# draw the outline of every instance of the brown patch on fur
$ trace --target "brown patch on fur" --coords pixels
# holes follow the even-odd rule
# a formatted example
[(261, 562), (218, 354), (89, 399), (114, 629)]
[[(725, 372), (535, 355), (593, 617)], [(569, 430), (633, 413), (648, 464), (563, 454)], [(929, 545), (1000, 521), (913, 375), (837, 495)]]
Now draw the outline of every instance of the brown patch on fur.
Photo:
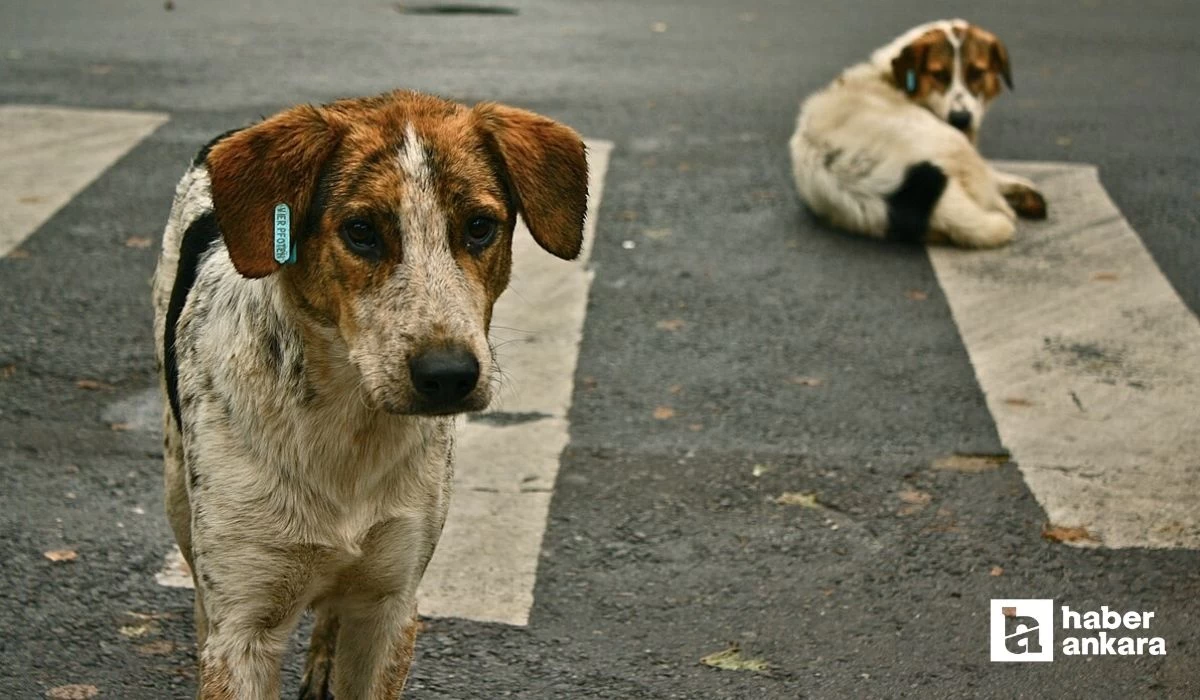
[(961, 54), (964, 73), (963, 78), (968, 88), (973, 94), (980, 95), (986, 100), (992, 100), (1001, 90), (1001, 80), (1012, 90), (1011, 68), (1007, 48), (994, 34), (973, 25), (968, 28), (961, 47)]
[(238, 700), (234, 690), (232, 674), (224, 661), (208, 662), (201, 660), (199, 664), (200, 676), (198, 700)]
[(273, 254), (274, 209), (278, 203), (287, 203), (291, 209), (294, 236), (305, 220), (313, 196), (320, 167), (337, 145), (341, 130), (326, 119), (322, 110), (309, 106), (299, 106), (231, 135), (214, 145), (207, 158), (215, 214), (231, 258), (239, 273), (250, 278), (264, 277), (279, 268)]
[[(892, 62), (893, 78), (897, 86), (912, 98), (921, 99), (935, 91), (944, 92), (951, 84), (954, 61), (954, 47), (944, 32), (939, 29), (931, 29), (920, 36), (904, 48)], [(911, 70), (916, 76), (915, 90), (907, 91), (908, 75)]]
[(587, 167), (584, 144), (575, 131), (549, 119), (527, 111), (490, 103), (477, 105), (475, 109), (486, 133), (494, 140), (512, 186), (520, 210), (535, 240), (547, 251), (563, 259), (574, 259), (582, 247), (582, 233), (587, 201)]
[(394, 700), (402, 695), (411, 666), (415, 649), (415, 643), (419, 625), (415, 612), (403, 628), (401, 637), (396, 641), (388, 668), (385, 672), (386, 676), (384, 682), (379, 688), (379, 693), (375, 695), (373, 700)]

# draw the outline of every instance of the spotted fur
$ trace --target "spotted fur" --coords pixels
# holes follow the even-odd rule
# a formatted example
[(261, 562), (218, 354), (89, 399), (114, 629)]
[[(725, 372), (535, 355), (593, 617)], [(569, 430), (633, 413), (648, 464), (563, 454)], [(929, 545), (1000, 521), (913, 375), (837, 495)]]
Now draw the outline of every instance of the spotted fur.
[[(426, 95), (398, 92), (369, 98), (293, 108), (244, 129), (227, 133), (205, 147), (178, 185), (154, 282), (156, 343), (166, 404), (164, 453), (168, 516), (195, 583), (200, 698), (278, 698), (280, 656), (299, 615), (310, 606), (321, 612), (305, 677), (307, 698), (330, 690), (341, 698), (397, 698), (413, 655), (416, 589), (442, 529), (453, 479), (453, 414), (487, 407), (496, 370), (487, 337), (492, 306), (509, 281), (512, 236), (519, 213), (544, 249), (567, 259), (579, 251), (586, 200), (586, 160), (578, 134), (542, 116), (492, 103), (470, 108)], [(412, 358), (441, 346), (458, 348), (478, 359), (478, 381), (466, 397), (433, 406), (409, 377)], [(280, 201), (292, 207), (298, 262), (281, 268), (271, 253), (272, 211)], [(348, 221), (369, 221), (379, 246), (356, 252), (344, 236)], [(480, 216), (497, 223), (497, 234), (484, 246), (466, 243), (463, 229)]]
[(1013, 84), (1007, 49), (994, 35), (961, 19), (918, 25), (873, 53), (869, 61), (848, 68), (834, 82), (804, 100), (789, 147), (798, 194), (814, 213), (841, 228), (871, 236), (923, 241), (947, 241), (965, 247), (993, 247), (1007, 244), (1014, 234), (1016, 217), (1045, 218), (1045, 201), (1028, 180), (994, 170), (976, 150), (975, 141), (987, 107), (1000, 91), (1000, 83)]

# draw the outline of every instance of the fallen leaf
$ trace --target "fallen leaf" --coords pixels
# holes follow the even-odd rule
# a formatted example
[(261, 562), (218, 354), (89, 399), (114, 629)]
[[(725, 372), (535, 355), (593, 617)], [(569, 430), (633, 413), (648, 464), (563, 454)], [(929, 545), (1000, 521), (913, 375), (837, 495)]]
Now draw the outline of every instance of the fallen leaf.
[(1012, 406), (1023, 407), (1030, 407), (1035, 404), (1030, 400), (1018, 397), (1010, 397), (1003, 400), (1005, 403)]
[(685, 327), (686, 323), (683, 319), (669, 319), (667, 320), (661, 320), (656, 323), (656, 328), (666, 331), (675, 332), (680, 330)]
[(803, 386), (812, 387), (822, 386), (824, 380), (820, 378), (808, 376), (793, 376), (788, 379), (790, 383)]
[(57, 686), (46, 691), (45, 697), (51, 700), (89, 700), (95, 697), (99, 694), (99, 690), (95, 685), (75, 684)]
[(139, 654), (146, 655), (167, 655), (173, 652), (175, 647), (173, 642), (166, 640), (158, 640), (140, 645), (136, 649)]
[(1057, 146), (1064, 147), (1069, 147), (1072, 143), (1072, 138), (1068, 136), (1059, 136), (1055, 142)]
[(36, 195), (22, 196), (18, 200), (19, 203), (28, 204), (34, 204), (42, 202), (45, 198), (41, 196)]
[(78, 555), (75, 550), (67, 549), (63, 549), (61, 550), (51, 550), (44, 552), (44, 557), (53, 562), (69, 562), (77, 560)]
[(119, 422), (110, 424), (110, 429), (115, 432), (123, 432), (128, 431), (132, 428), (132, 424), (127, 422)]
[(664, 22), (659, 21), (655, 22), (651, 25), (651, 30), (656, 33), (664, 33), (668, 30), (668, 25)]
[(778, 505), (791, 505), (817, 509), (823, 508), (823, 506), (818, 500), (816, 491), (806, 491), (804, 492), (785, 492), (779, 495), (774, 501)]
[(673, 395), (677, 395), (681, 393), (684, 387), (680, 384), (671, 385), (668, 389), (668, 392)]
[(638, 218), (638, 212), (634, 210), (623, 210), (619, 215), (620, 218), (625, 221), (636, 221)]
[(718, 669), (739, 671), (766, 672), (771, 668), (765, 660), (743, 656), (738, 645), (734, 644), (727, 649), (704, 656), (700, 659), (700, 663)]
[(761, 476), (771, 471), (772, 467), (768, 465), (762, 464), (755, 464), (752, 469), (752, 476), (756, 478)]
[(11, 364), (0, 368), (0, 379), (8, 379), (15, 375), (16, 371), (16, 364)]
[(581, 384), (584, 389), (589, 391), (594, 390), (598, 386), (598, 382), (596, 378), (591, 376), (586, 376), (581, 379)]
[(653, 417), (658, 420), (667, 420), (673, 418), (675, 415), (675, 410), (668, 406), (657, 406), (653, 412)]
[(954, 454), (933, 460), (932, 467), (937, 470), (952, 471), (967, 473), (979, 473), (994, 470), (1008, 462), (1009, 456), (1000, 454)]
[(663, 240), (670, 237), (673, 232), (671, 228), (652, 228), (643, 230), (643, 235), (653, 240)]
[(901, 501), (908, 504), (919, 505), (926, 505), (931, 502), (932, 498), (930, 494), (918, 490), (910, 489), (905, 489), (897, 494)]
[(1041, 532), (1043, 539), (1050, 541), (1064, 543), (1085, 542), (1096, 543), (1100, 541), (1095, 537), (1084, 527), (1066, 526), (1053, 525), (1047, 522)]
[(928, 294), (922, 290), (910, 289), (905, 292), (905, 296), (909, 299), (915, 301), (924, 301), (928, 299)]
[(141, 623), (129, 625), (124, 625), (118, 628), (118, 633), (127, 638), (134, 639), (139, 638), (158, 631), (158, 625), (152, 621), (147, 621)]
[(1103, 281), (1110, 282), (1119, 280), (1119, 274), (1112, 272), (1098, 272), (1092, 275), (1092, 281)]
[(112, 389), (113, 387), (106, 383), (97, 380), (89, 379), (81, 379), (76, 382), (76, 388), (84, 390), (95, 391)]
[(680, 162), (677, 167), (678, 172), (683, 173), (689, 172), (692, 167), (690, 163), (686, 162)]
[(126, 239), (125, 244), (126, 247), (137, 249), (144, 249), (150, 247), (153, 240), (147, 237), (133, 236)]
[(1003, 567), (997, 566), (993, 566), (990, 570), (990, 576), (994, 577), (998, 577), (1003, 575), (1004, 571)]
[(5, 257), (9, 259), (27, 259), (30, 257), (30, 253), (23, 249), (18, 248), (13, 250), (8, 253)]
[(703, 424), (695, 423), (688, 425), (689, 430), (693, 432), (700, 432), (703, 428)]

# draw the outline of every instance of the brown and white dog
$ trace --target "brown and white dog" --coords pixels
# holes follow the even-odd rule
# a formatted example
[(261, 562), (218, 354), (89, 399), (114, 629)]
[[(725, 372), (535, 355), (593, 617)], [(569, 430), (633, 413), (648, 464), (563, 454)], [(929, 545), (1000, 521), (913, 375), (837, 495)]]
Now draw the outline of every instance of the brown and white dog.
[(976, 150), (977, 136), (987, 107), (1001, 91), (1001, 82), (1012, 88), (1011, 68), (1007, 49), (996, 36), (963, 20), (945, 20), (917, 26), (873, 53), (870, 60), (845, 70), (833, 83), (804, 100), (790, 147), (794, 176), (800, 196), (816, 214), (844, 229), (872, 236), (918, 241), (949, 242), (966, 247), (994, 247), (1009, 243), (1014, 233), (1016, 217), (1045, 218), (1047, 204), (1030, 181), (993, 170)]
[[(509, 281), (512, 237), (518, 213), (542, 248), (567, 260), (580, 252), (587, 195), (585, 148), (575, 131), (537, 114), (495, 104), (465, 106), (409, 91), (293, 109), (219, 138), (204, 148), (178, 186), (154, 283), (155, 331), (165, 399), (166, 512), (194, 576), (200, 698), (208, 700), (279, 698), (279, 660), (299, 615), (309, 607), (317, 613), (301, 698), (396, 699), (407, 678), (416, 632), (415, 592), (442, 530), (452, 484), (453, 414), (487, 407), (497, 373), (487, 336), (493, 305)], [(279, 225), (295, 241), (295, 253), (274, 250)]]

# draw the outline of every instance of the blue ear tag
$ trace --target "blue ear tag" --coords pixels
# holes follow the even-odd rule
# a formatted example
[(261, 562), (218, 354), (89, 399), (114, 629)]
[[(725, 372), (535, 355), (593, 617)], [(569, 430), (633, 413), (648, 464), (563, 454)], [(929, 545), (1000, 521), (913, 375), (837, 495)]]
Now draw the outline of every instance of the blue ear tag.
[(917, 79), (915, 71), (913, 69), (909, 69), (906, 74), (906, 90), (909, 94), (915, 92), (917, 88)]
[(281, 264), (292, 264), (296, 262), (296, 246), (290, 235), (291, 221), (291, 214), (289, 206), (284, 203), (278, 203), (274, 211), (274, 259)]

